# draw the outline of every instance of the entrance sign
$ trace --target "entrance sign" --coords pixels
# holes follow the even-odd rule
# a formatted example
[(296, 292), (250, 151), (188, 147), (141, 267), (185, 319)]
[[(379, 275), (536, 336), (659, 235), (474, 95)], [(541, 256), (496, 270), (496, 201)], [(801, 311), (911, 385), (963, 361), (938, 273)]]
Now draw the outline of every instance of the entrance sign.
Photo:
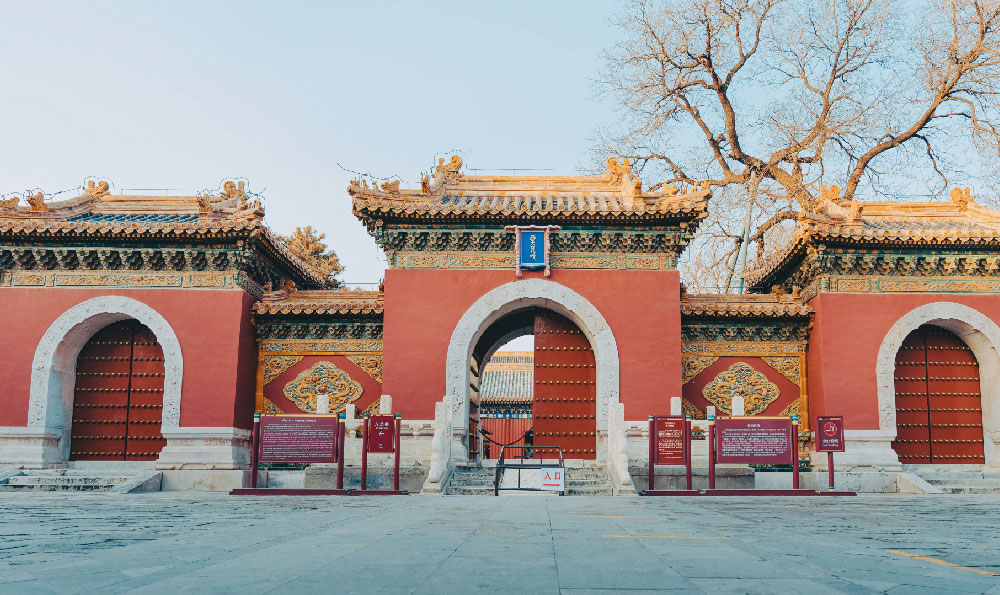
[(685, 465), (685, 419), (681, 417), (656, 417), (655, 422), (656, 443), (655, 456), (655, 465)]
[(724, 464), (787, 464), (792, 458), (792, 420), (788, 418), (770, 418), (746, 417), (744, 418), (721, 418), (716, 421), (717, 449), (717, 463)]
[(540, 471), (540, 484), (539, 489), (545, 491), (565, 491), (565, 472), (564, 468), (542, 468)]
[(374, 453), (388, 453), (393, 452), (395, 417), (392, 415), (373, 415), (369, 418), (368, 451)]
[(815, 448), (817, 452), (845, 452), (843, 417), (839, 416), (821, 416), (817, 417), (816, 428), (816, 437)]
[(260, 419), (260, 447), (259, 462), (295, 462), (332, 463), (337, 462), (338, 417), (334, 415), (262, 415)]
[(560, 230), (560, 226), (507, 226), (504, 230), (515, 232), (516, 273), (518, 277), (522, 277), (522, 270), (544, 270), (544, 274), (547, 278), (551, 274), (549, 233)]

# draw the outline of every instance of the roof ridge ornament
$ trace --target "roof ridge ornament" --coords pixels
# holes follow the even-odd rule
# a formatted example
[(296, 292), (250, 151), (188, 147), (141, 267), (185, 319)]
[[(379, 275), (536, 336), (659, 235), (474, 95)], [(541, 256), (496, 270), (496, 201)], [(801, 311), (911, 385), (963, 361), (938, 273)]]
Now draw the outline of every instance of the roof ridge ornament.
[(609, 157), (606, 161), (606, 170), (603, 175), (609, 180), (609, 184), (613, 186), (619, 186), (623, 184), (626, 179), (631, 180), (633, 173), (628, 157), (624, 157), (624, 164), (619, 164), (617, 155), (616, 157)]
[(14, 196), (8, 199), (4, 199), (0, 200), (0, 212), (16, 212), (19, 204), (20, 198), (18, 195), (14, 195)]
[(966, 211), (970, 205), (975, 203), (975, 199), (971, 194), (971, 190), (968, 186), (963, 190), (957, 187), (951, 190), (950, 195), (951, 200), (959, 211)]
[(33, 195), (29, 194), (26, 198), (32, 212), (44, 212), (48, 211), (48, 206), (44, 203), (44, 194), (40, 191)]
[(94, 199), (97, 200), (110, 194), (110, 186), (108, 182), (103, 180), (98, 181), (90, 180), (86, 182), (86, 186), (83, 191), (83, 195), (89, 196)]
[(460, 182), (464, 176), (460, 172), (463, 162), (462, 158), (458, 155), (452, 155), (449, 162), (445, 163), (443, 158), (439, 158), (434, 174), (434, 181), (446, 184), (454, 184)]

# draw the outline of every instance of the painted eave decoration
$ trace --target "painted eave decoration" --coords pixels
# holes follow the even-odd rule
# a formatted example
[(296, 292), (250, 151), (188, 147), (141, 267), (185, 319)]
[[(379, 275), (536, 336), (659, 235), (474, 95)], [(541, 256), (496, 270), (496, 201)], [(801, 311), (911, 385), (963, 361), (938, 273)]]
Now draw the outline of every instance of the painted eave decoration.
[(254, 239), (270, 254), (299, 276), (302, 281), (321, 286), (326, 282), (323, 276), (289, 250), (263, 222), (264, 210), (262, 203), (246, 193), (243, 182), (226, 181), (219, 193), (194, 196), (111, 195), (108, 183), (91, 181), (80, 196), (60, 201), (47, 202), (41, 192), (25, 197), (23, 206), (18, 195), (0, 201), (0, 238), (32, 239), (39, 238), (49, 241), (60, 239), (84, 240), (113, 238), (140, 241), (152, 239), (187, 240)]
[(282, 290), (265, 293), (263, 298), (254, 305), (255, 313), (261, 315), (322, 315), (326, 314), (347, 315), (351, 314), (358, 315), (366, 314), (381, 315), (384, 310), (384, 297), (382, 291), (326, 290), (306, 290), (290, 292)]
[(441, 158), (432, 178), (424, 176), (420, 189), (399, 189), (399, 181), (369, 185), (367, 180), (353, 180), (347, 189), (353, 200), (353, 212), (361, 219), (378, 223), (382, 219), (415, 220), (475, 220), (496, 222), (519, 221), (543, 222), (557, 219), (561, 221), (615, 221), (638, 222), (667, 219), (696, 222), (706, 216), (710, 191), (707, 184), (686, 188), (667, 186), (655, 192), (642, 190), (640, 179), (633, 173), (627, 159), (621, 165), (616, 158), (607, 159), (607, 171), (598, 176), (474, 176), (461, 173), (462, 159), (456, 155), (447, 164)]
[(794, 296), (769, 294), (763, 295), (705, 294), (689, 295), (681, 297), (681, 313), (685, 317), (753, 318), (762, 317), (773, 318), (806, 318), (812, 315), (813, 309)]
[(796, 265), (809, 250), (823, 244), (866, 247), (880, 246), (897, 247), (1000, 247), (1000, 211), (977, 204), (969, 189), (953, 188), (948, 202), (839, 201), (840, 188), (834, 186), (829, 189), (823, 186), (814, 209), (802, 212), (797, 221), (798, 228), (792, 239), (782, 247), (757, 260), (743, 276), (754, 291), (766, 290), (785, 272)]

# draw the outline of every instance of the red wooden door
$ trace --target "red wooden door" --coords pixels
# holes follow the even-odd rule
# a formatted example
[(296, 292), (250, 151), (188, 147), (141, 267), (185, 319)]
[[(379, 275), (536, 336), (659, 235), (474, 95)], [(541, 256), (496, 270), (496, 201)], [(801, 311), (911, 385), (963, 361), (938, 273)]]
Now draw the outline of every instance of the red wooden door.
[[(536, 316), (534, 331), (534, 365), (533, 434), (534, 444), (542, 446), (562, 446), (564, 457), (575, 459), (596, 459), (596, 368), (594, 354), (587, 338), (569, 319), (551, 313)], [(545, 453), (547, 458), (554, 453)]]
[(72, 427), (71, 460), (155, 460), (165, 443), (160, 431), (163, 394), (164, 366), (162, 349), (149, 329), (133, 319), (112, 324), (97, 332), (78, 355)]
[(905, 340), (897, 356), (895, 378), (897, 421), (897, 439), (892, 443), (903, 464), (981, 464), (985, 463), (984, 452), (979, 372), (977, 361), (968, 346), (950, 331), (931, 325), (924, 325), (911, 333)]

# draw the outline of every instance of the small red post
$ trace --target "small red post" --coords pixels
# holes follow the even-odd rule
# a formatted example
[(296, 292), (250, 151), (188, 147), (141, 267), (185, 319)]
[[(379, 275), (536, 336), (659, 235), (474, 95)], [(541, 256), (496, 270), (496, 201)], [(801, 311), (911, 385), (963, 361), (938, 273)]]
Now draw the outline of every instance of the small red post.
[(833, 451), (828, 451), (828, 470), (829, 478), (828, 485), (829, 483), (828, 490), (831, 491), (835, 491), (834, 468), (834, 458)]
[(686, 485), (687, 490), (692, 490), (692, 452), (691, 429), (691, 418), (688, 414), (685, 418), (685, 434), (684, 438), (685, 444)]
[(344, 468), (345, 449), (346, 435), (346, 422), (345, 413), (339, 413), (338, 443), (337, 472), (337, 478), (336, 489), (343, 490)]
[(648, 415), (649, 430), (648, 453), (648, 490), (655, 490), (655, 437), (655, 420), (653, 415)]
[(252, 443), (251, 464), (250, 487), (252, 489), (257, 487), (257, 471), (259, 463), (260, 437), (260, 413), (254, 413), (254, 419), (252, 433)]
[(362, 435), (362, 458), (361, 481), (361, 490), (367, 490), (367, 455), (368, 451), (367, 444), (369, 428), (369, 419), (368, 414), (365, 414), (363, 418)]
[(394, 463), (394, 470), (393, 491), (399, 491), (400, 464), (401, 452), (401, 414), (397, 413), (395, 423)]
[(799, 489), (799, 477), (798, 444), (798, 415), (793, 415), (791, 419), (792, 423), (791, 430), (791, 435), (792, 443), (791, 447), (792, 457), (793, 483), (793, 489)]
[(709, 489), (714, 490), (716, 481), (715, 474), (715, 430), (714, 432), (715, 418), (713, 414), (708, 417), (708, 438), (709, 442), (708, 446), (709, 466)]

